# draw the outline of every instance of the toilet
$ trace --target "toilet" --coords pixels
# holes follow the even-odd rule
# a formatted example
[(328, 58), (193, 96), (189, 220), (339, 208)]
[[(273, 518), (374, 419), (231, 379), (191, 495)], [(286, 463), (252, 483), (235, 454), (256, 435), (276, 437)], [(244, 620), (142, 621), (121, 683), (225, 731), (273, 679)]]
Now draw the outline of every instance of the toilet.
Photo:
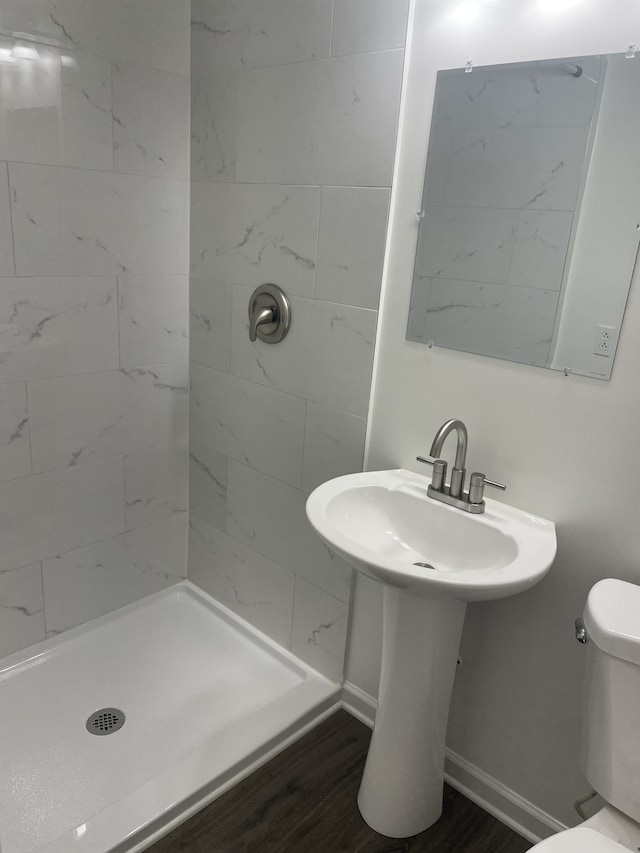
[(603, 808), (578, 827), (564, 831), (534, 846), (535, 853), (621, 853), (640, 850), (640, 586), (614, 579), (606, 579), (596, 583), (589, 593), (584, 613), (584, 627), (586, 631), (586, 678), (583, 701), (582, 764), (586, 778), (607, 803)]

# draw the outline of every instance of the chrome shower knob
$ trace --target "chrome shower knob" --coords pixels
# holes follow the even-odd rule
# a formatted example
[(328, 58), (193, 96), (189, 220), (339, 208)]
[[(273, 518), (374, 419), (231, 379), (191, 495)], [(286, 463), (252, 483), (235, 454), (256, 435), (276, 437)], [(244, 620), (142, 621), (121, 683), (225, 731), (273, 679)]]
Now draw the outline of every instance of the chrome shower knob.
[(262, 285), (255, 289), (250, 298), (248, 309), (249, 325), (249, 337), (253, 343), (257, 338), (266, 343), (276, 343), (282, 340), (288, 332), (291, 320), (291, 312), (289, 300), (283, 290), (277, 285), (269, 283)]

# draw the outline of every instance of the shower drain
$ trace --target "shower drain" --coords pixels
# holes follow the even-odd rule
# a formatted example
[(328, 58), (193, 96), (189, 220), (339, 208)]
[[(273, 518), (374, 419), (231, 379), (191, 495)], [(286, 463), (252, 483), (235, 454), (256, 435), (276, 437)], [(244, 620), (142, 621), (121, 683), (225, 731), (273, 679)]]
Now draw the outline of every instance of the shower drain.
[(86, 726), (87, 730), (92, 734), (100, 736), (111, 734), (123, 727), (125, 720), (125, 714), (121, 710), (114, 708), (102, 708), (94, 713), (87, 719)]

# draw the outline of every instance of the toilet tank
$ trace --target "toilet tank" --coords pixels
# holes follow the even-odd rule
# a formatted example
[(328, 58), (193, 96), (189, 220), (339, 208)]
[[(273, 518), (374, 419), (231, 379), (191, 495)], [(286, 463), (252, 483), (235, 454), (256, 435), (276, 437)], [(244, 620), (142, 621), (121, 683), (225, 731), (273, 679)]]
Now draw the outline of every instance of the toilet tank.
[(589, 640), (586, 646), (587, 664), (583, 712), (582, 764), (586, 777), (603, 798), (633, 819), (640, 822), (640, 586), (615, 579), (606, 579), (596, 583), (589, 593), (584, 613), (584, 621)]

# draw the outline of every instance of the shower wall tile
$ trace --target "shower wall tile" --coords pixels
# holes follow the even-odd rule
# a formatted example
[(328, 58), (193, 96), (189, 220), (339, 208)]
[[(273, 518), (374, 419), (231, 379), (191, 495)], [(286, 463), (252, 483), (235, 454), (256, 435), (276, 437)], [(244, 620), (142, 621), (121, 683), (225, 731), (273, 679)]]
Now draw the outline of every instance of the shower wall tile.
[(80, 277), (0, 278), (0, 382), (42, 378), (116, 368), (118, 364), (118, 343), (116, 282), (114, 277), (86, 276)]
[[(48, 109), (46, 121), (58, 122), (51, 130), (58, 130), (54, 138), (57, 144), (44, 151), (30, 150), (43, 130), (42, 139), (48, 139), (47, 129), (30, 126), (22, 129), (11, 120), (16, 116), (7, 117), (8, 142), (11, 146), (6, 159), (22, 162), (39, 163), (88, 169), (113, 170), (112, 92), (111, 87), (111, 63), (106, 59), (81, 53), (67, 54), (73, 62), (60, 65), (59, 76), (60, 100), (57, 116)], [(58, 50), (58, 63), (62, 53)]]
[(190, 282), (189, 300), (190, 314), (189, 340), (191, 357), (194, 362), (228, 372), (230, 368), (231, 344), (232, 286), (226, 283), (192, 275)]
[(187, 439), (188, 396), (187, 365), (183, 363), (155, 365), (148, 368), (134, 368), (35, 381), (28, 384), (30, 407), (32, 448), (34, 473), (75, 465)]
[(145, 68), (127, 63), (113, 63), (113, 131), (115, 155), (115, 169), (120, 172), (184, 179), (189, 178), (189, 80), (186, 75)]
[(291, 647), (292, 652), (334, 681), (340, 682), (343, 678), (344, 654), (347, 639), (348, 617), (348, 605), (297, 576), (295, 583), (295, 589)]
[(113, 145), (111, 79), (111, 64), (108, 59), (64, 50), (51, 46), (37, 45), (39, 60), (21, 59), (0, 65), (0, 83), (3, 95), (0, 107), (0, 158), (18, 162), (45, 164), (103, 170), (113, 170)]
[(308, 401), (304, 445), (302, 489), (308, 493), (327, 480), (346, 474), (362, 471), (366, 430), (366, 419), (310, 402)]
[(287, 648), (290, 644), (294, 585), (294, 574), (238, 541), (193, 517), (190, 524), (189, 543), (191, 564), (190, 579), (251, 624)]
[(328, 406), (362, 416), (367, 414), (377, 315), (374, 311), (308, 299), (291, 297), (292, 325), (287, 337), (277, 347), (258, 341), (251, 343), (248, 336), (247, 306), (250, 294), (248, 288), (234, 287), (231, 370), (234, 374)]
[(60, 633), (167, 587), (183, 579), (184, 554), (187, 526), (186, 514), (182, 514), (165, 521), (98, 542), (90, 546), (69, 552), (43, 562), (43, 579), (46, 614), (46, 628), (48, 636)]
[(12, 237), (11, 215), (9, 197), (9, 187), (7, 165), (6, 163), (0, 163), (0, 275), (5, 276), (10, 276), (15, 274), (15, 270)]
[(227, 503), (227, 457), (213, 449), (208, 442), (205, 436), (197, 436), (191, 432), (189, 442), (189, 510), (191, 517), (195, 516), (212, 526), (224, 530), (226, 525)]
[(43, 37), (44, 42), (54, 42), (65, 48), (74, 49), (116, 60), (129, 61), (154, 68), (189, 73), (189, 0), (112, 0), (54, 0), (30, 0), (29, 4), (21, 0), (3, 0), (2, 27), (5, 32), (24, 32)]
[(306, 494), (301, 491), (234, 461), (229, 461), (227, 533), (236, 539), (343, 601), (348, 601), (350, 592), (351, 568), (325, 546), (310, 526), (305, 513)]
[(390, 194), (387, 188), (363, 188), (323, 187), (322, 192), (315, 297), (326, 301), (347, 304), (364, 308), (377, 309), (379, 300)]
[(101, 462), (14, 480), (0, 484), (0, 517), (2, 521), (2, 555), (0, 559), (0, 571), (11, 570), (120, 533), (124, 531), (124, 502), (123, 463), (120, 457)]
[(332, 55), (356, 54), (404, 47), (408, 20), (409, 0), (395, 0), (394, 4), (385, 0), (335, 0), (332, 33)]
[(215, 451), (296, 487), (300, 487), (305, 419), (305, 400), (193, 363), (191, 371), (191, 434), (200, 446), (205, 443)]
[(191, 150), (190, 175), (192, 180), (203, 181), (231, 181), (235, 180), (236, 150), (236, 115), (237, 109), (236, 72), (228, 72), (222, 69), (215, 73), (191, 79)]
[(269, 281), (280, 283), (289, 293), (312, 296), (315, 272), (320, 199), (320, 189), (316, 187), (256, 186), (241, 184), (196, 182), (191, 185), (191, 271), (195, 275), (254, 287)]
[(127, 367), (188, 360), (188, 276), (148, 275), (124, 275), (118, 277), (118, 287), (120, 366)]
[(28, 276), (72, 275), (77, 276), (135, 273), (185, 274), (188, 270), (187, 247), (184, 237), (188, 222), (188, 182), (37, 165), (10, 164), (11, 199), (17, 274)]
[(31, 472), (31, 457), (26, 387), (25, 383), (0, 384), (0, 481), (29, 476)]
[[(0, 155), (2, 159), (59, 164), (58, 109), (62, 102), (60, 54), (56, 48), (39, 46), (41, 61), (29, 59), (18, 59), (13, 62), (1, 62), (0, 67), (0, 84), (2, 88), (2, 102), (0, 106)], [(111, 66), (106, 60), (100, 60), (106, 64), (108, 74)], [(111, 150), (111, 164), (114, 159)]]
[(267, 68), (242, 72), (238, 77), (238, 101), (236, 178), (241, 181), (292, 184), (316, 184), (374, 186), (391, 186), (404, 51), (396, 50)]
[(0, 658), (45, 639), (44, 605), (43, 598), (41, 563), (16, 569), (0, 571)]
[[(352, 570), (324, 546), (308, 524), (304, 508), (308, 491), (327, 478), (361, 468), (396, 135), (408, 0), (386, 3), (375, 0), (193, 0), (192, 46), (190, 354), (193, 380), (190, 434), (190, 577), (285, 646), (290, 646), (292, 579), (296, 582), (295, 652), (337, 679), (341, 677)], [(249, 341), (247, 307), (253, 288), (269, 281), (279, 284), (291, 298), (292, 322), (288, 336), (277, 346)]]
[[(0, 65), (0, 474), (0, 610), (0, 655), (43, 638), (42, 590), (38, 605), (29, 591), (40, 571), (39, 563), (136, 529), (146, 531), (117, 549), (123, 562), (105, 578), (88, 570), (86, 584), (74, 580), (55, 604), (66, 614), (52, 628), (55, 632), (136, 598), (186, 574), (187, 447), (188, 393), (187, 389), (189, 233), (189, 53), (190, 7), (188, 0), (42, 0), (7, 0), (2, 7), (2, 29), (31, 34), (39, 56)], [(164, 552), (172, 567), (157, 569)], [(218, 522), (224, 525), (225, 502)]]
[(256, 68), (328, 57), (331, 39), (332, 4), (331, 0), (206, 0), (192, 0), (192, 70), (196, 75), (222, 69), (235, 70), (246, 68)]
[[(58, 121), (58, 159), (30, 159), (29, 162), (82, 168), (112, 170), (114, 165), (111, 63), (106, 59), (81, 53), (60, 53), (60, 103)], [(12, 155), (7, 159), (24, 160)], [(72, 61), (66, 61), (67, 55)]]
[(128, 531), (170, 518), (178, 513), (186, 513), (188, 509), (188, 446), (186, 440), (172, 444), (145, 450), (126, 456), (124, 460), (125, 504), (125, 524)]

